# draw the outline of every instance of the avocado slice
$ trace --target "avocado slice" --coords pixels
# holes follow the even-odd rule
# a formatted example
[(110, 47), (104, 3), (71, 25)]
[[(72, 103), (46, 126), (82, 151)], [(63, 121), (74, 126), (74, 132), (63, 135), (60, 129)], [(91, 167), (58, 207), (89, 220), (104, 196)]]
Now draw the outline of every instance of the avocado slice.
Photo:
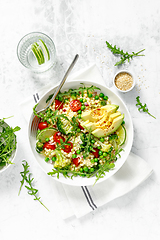
[(86, 121), (82, 126), (88, 130), (92, 132), (92, 131), (96, 129), (96, 126), (94, 122), (92, 122)]
[(103, 118), (107, 113), (108, 117), (111, 113), (117, 112), (115, 111), (117, 110), (119, 106), (117, 105), (112, 104), (108, 104), (108, 105), (103, 106), (100, 108), (95, 109), (87, 111), (82, 112), (82, 113), (81, 117), (83, 121), (84, 121), (88, 120), (92, 122), (96, 122)]
[(115, 118), (120, 116), (121, 114), (122, 113), (118, 111), (110, 115), (109, 120), (109, 122), (113, 122), (113, 121)]
[(107, 104), (109, 105), (102, 106), (101, 109), (106, 110), (108, 112), (112, 111), (116, 111), (119, 107), (118, 105), (112, 104)]
[(92, 133), (94, 136), (99, 138), (101, 137), (105, 137), (113, 133), (119, 128), (122, 123), (124, 118), (124, 114), (120, 115), (120, 116), (115, 118), (114, 120), (113, 118), (113, 121), (111, 125), (108, 129), (105, 128), (104, 130), (99, 128), (95, 129)]

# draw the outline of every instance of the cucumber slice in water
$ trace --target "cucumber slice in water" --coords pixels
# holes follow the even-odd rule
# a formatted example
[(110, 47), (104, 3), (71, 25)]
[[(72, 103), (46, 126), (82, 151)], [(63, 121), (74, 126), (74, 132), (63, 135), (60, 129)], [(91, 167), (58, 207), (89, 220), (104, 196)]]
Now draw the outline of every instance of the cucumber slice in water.
[(50, 59), (50, 54), (48, 49), (46, 45), (42, 39), (39, 39), (39, 43), (42, 49), (46, 59), (48, 62)]

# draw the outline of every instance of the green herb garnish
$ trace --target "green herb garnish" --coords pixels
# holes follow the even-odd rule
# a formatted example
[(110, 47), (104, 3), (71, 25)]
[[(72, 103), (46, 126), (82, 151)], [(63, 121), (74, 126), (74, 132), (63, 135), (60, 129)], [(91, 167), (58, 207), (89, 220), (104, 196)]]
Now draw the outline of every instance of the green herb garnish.
[(33, 195), (34, 196), (34, 200), (40, 201), (38, 202), (41, 204), (49, 211), (49, 209), (41, 202), (40, 197), (37, 197), (38, 191), (37, 189), (33, 187), (33, 182), (34, 178), (31, 178), (31, 174), (32, 175), (29, 171), (29, 167), (30, 167), (27, 162), (26, 160), (21, 161), (26, 164), (22, 164), (24, 169), (24, 170), (25, 171), (21, 172), (20, 173), (22, 177), (21, 184), (18, 195), (20, 195), (21, 190), (23, 185), (24, 185), (24, 183), (25, 181), (28, 185), (29, 186), (25, 185), (25, 186), (28, 191), (29, 196), (30, 195)]
[(130, 54), (127, 52), (122, 51), (124, 50), (120, 50), (120, 48), (117, 48), (115, 44), (114, 48), (111, 43), (110, 45), (110, 43), (106, 41), (107, 46), (111, 51), (112, 53), (117, 55), (121, 55), (121, 60), (116, 63), (115, 66), (125, 63), (126, 60), (128, 60), (128, 62), (135, 56), (146, 56), (142, 54), (139, 54), (145, 50), (146, 49), (141, 50), (138, 52), (137, 53), (133, 52)]
[(143, 105), (140, 101), (140, 96), (137, 96), (136, 101), (137, 99), (137, 103), (136, 106), (139, 106), (138, 110), (141, 111), (146, 112), (152, 117), (156, 119), (156, 117), (149, 113), (149, 111), (146, 104)]
[(4, 120), (6, 119), (4, 118), (2, 119), (0, 119), (0, 166), (5, 166), (7, 164), (12, 164), (12, 162), (10, 160), (11, 155), (14, 149), (15, 151), (16, 147), (16, 143), (17, 144), (15, 132), (20, 130), (20, 127), (16, 126), (15, 128), (9, 127), (11, 126), (6, 126)]

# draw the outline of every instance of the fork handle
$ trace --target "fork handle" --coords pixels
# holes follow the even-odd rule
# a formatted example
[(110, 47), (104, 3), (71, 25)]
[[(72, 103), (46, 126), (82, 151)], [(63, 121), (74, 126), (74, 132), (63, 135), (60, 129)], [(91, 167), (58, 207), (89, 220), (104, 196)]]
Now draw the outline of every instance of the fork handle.
[(50, 100), (47, 106), (48, 108), (50, 106), (55, 99), (59, 92), (66, 80), (69, 74), (73, 68), (75, 64), (78, 59), (79, 55), (77, 54), (76, 53), (75, 57), (72, 62), (64, 76), (61, 82), (60, 83), (60, 84), (57, 88), (54, 94)]

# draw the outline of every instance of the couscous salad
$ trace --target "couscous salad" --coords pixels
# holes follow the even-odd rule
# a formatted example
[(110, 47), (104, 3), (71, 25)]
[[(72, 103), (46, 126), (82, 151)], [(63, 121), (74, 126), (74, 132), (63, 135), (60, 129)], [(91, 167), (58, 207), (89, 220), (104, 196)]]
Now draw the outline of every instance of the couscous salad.
[[(111, 101), (107, 96), (102, 93), (100, 89), (94, 86), (87, 87), (83, 85), (77, 89), (70, 89), (64, 92), (60, 92), (51, 106), (47, 109), (45, 113), (37, 115), (35, 109), (37, 105), (34, 108), (34, 114), (40, 118), (40, 122), (38, 126), (36, 147), (37, 153), (44, 155), (44, 160), (49, 164), (53, 164), (53, 171), (48, 173), (50, 176), (62, 174), (66, 177), (72, 178), (74, 176), (89, 177), (96, 176), (96, 181), (104, 176), (105, 173), (113, 169), (122, 149), (122, 145), (125, 143), (126, 135), (124, 116), (119, 110), (119, 106), (111, 103)], [(47, 101), (52, 97), (51, 95)]]

